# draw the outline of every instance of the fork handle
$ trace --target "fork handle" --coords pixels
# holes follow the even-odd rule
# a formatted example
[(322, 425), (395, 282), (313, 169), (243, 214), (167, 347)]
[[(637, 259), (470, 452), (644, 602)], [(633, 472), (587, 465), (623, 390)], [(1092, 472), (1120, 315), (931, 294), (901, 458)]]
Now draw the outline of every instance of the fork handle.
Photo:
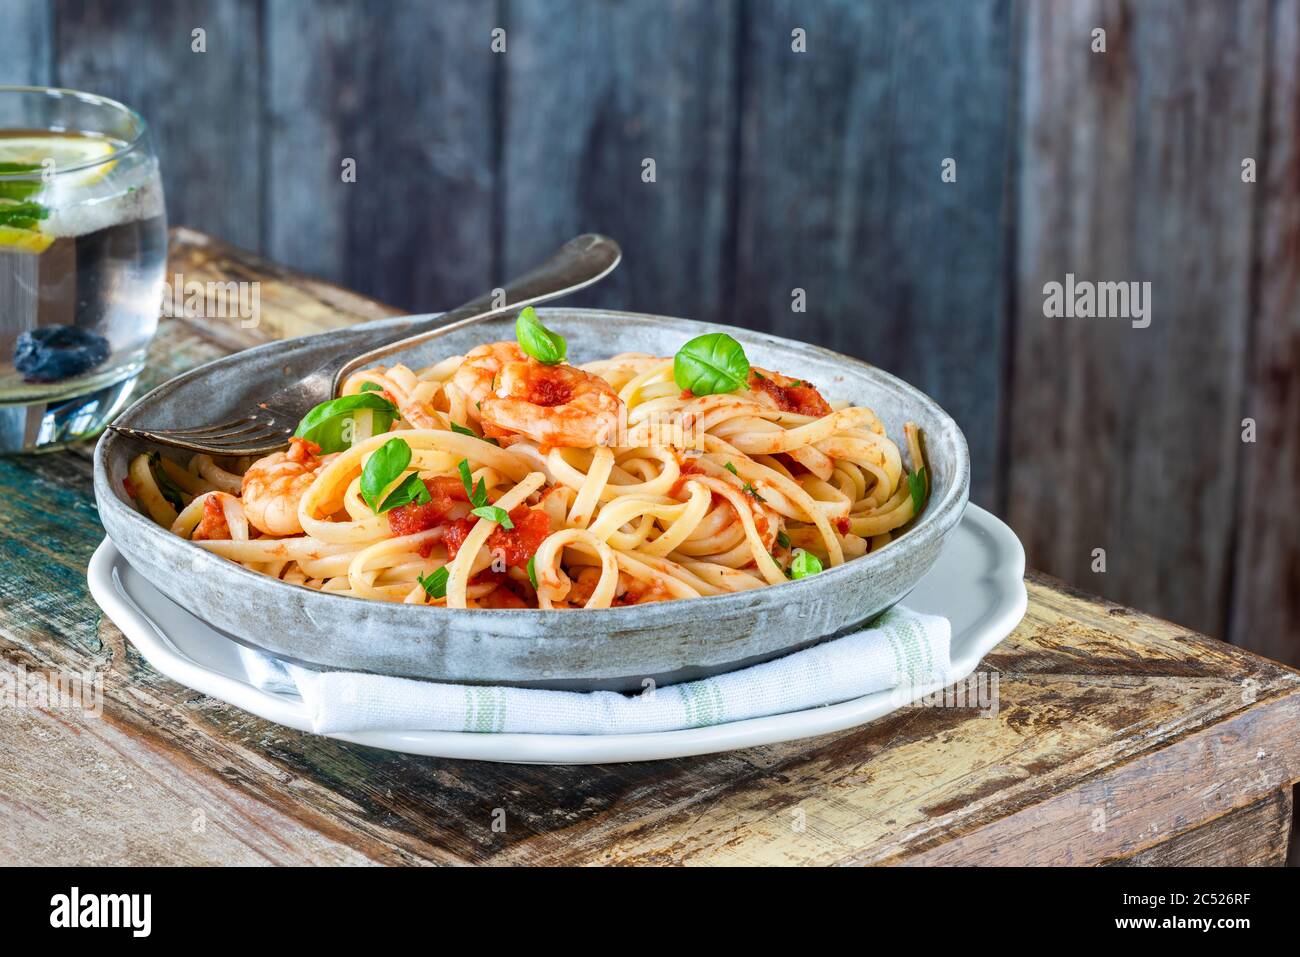
[(336, 396), (343, 381), (356, 370), (373, 365), (379, 359), (464, 326), (573, 293), (596, 282), (611, 272), (621, 260), (621, 250), (615, 241), (600, 234), (584, 234), (566, 243), (547, 261), (499, 289), (494, 290), (452, 310), (404, 329), (404, 338), (377, 347), (346, 362), (335, 374), (331, 385), (330, 396)]

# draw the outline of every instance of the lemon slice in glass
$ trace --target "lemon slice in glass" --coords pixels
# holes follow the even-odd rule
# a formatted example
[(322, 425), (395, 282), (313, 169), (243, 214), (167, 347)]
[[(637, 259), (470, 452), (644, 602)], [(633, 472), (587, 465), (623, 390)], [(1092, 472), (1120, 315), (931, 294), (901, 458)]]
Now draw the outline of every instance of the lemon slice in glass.
[[(116, 145), (111, 141), (82, 136), (53, 134), (38, 136), (0, 136), (0, 173), (34, 174), (47, 168), (51, 162), (60, 192), (82, 189), (103, 179), (115, 164), (102, 161), (114, 152)], [(40, 221), (49, 216), (49, 209), (39, 201), (38, 194), (45, 192), (45, 181), (30, 177), (0, 180), (0, 249), (40, 254), (53, 242), (53, 237), (40, 230)]]
[[(111, 155), (118, 146), (111, 140), (75, 135), (50, 134), (39, 136), (20, 136), (0, 137), (0, 164), (12, 164), (31, 167), (35, 170), (42, 170), (47, 160), (53, 160), (53, 170), (57, 174), (70, 168), (100, 161)], [(69, 186), (82, 187), (98, 181), (108, 174), (115, 163), (101, 163), (63, 175), (62, 180)]]
[(26, 229), (10, 226), (0, 225), (0, 250), (8, 250), (26, 252), (39, 254), (52, 244), (55, 237), (35, 229)]

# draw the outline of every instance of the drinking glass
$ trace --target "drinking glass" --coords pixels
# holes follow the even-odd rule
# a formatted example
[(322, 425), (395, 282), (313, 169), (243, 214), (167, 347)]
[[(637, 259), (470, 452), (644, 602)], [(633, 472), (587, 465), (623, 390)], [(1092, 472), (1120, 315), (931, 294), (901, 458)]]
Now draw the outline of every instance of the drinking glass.
[(65, 89), (0, 86), (0, 453), (53, 448), (99, 433), (127, 400), (157, 325), (167, 249), (166, 223), (162, 187), (146, 124), (134, 110), (107, 98)]

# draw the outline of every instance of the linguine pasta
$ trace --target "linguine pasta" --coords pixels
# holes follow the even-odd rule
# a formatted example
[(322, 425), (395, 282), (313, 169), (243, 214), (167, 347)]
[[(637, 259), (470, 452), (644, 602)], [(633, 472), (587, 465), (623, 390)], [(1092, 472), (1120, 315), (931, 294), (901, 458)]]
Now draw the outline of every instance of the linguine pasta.
[(629, 353), (579, 366), (563, 363), (563, 339), (546, 330), (527, 309), (518, 322), (519, 343), (492, 343), (416, 371), (399, 364), (356, 372), (343, 384), (340, 397), (313, 410), (288, 449), (255, 461), (219, 461), (197, 454), (185, 465), (151, 453), (131, 462), (126, 488), (144, 513), (207, 551), (292, 584), (362, 598), (463, 608), (599, 608), (748, 590), (819, 572), (883, 547), (920, 511), (927, 491), (919, 433), (910, 422), (903, 429), (913, 473), (871, 409), (826, 401), (810, 383), (750, 366), (737, 342), (721, 333), (692, 340), (672, 359)]

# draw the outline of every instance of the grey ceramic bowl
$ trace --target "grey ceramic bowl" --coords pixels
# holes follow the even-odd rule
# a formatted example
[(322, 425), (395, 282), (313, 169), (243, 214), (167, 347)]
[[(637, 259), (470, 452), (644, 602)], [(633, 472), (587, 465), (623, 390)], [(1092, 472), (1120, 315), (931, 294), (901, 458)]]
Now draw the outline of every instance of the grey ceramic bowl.
[[(629, 350), (672, 356), (684, 341), (708, 331), (725, 330), (742, 342), (752, 363), (813, 381), (828, 398), (843, 398), (874, 408), (891, 436), (900, 441), (904, 421), (916, 421), (923, 431), (933, 487), (921, 519), (885, 549), (806, 579), (732, 595), (592, 611), (460, 610), (392, 604), (321, 593), (246, 570), (172, 535), (135, 510), (123, 487), (129, 462), (144, 446), (112, 432), (102, 437), (95, 454), (95, 488), (100, 515), (110, 537), (132, 566), (170, 598), (241, 642), (307, 665), (439, 680), (568, 689), (640, 689), (647, 678), (661, 684), (715, 674), (785, 654), (851, 629), (902, 599), (933, 564), (948, 534), (958, 523), (968, 500), (969, 460), (966, 440), (953, 420), (932, 400), (908, 384), (865, 363), (813, 346), (746, 330), (641, 314), (558, 308), (541, 310), (546, 324), (566, 337), (575, 364)], [(183, 427), (224, 420), (334, 353), (359, 353), (411, 320), (399, 319), (259, 347), (191, 370), (146, 394), (117, 420), (122, 424), (143, 427)], [(413, 368), (488, 341), (513, 338), (513, 321), (495, 319), (423, 344), (401, 358)]]

